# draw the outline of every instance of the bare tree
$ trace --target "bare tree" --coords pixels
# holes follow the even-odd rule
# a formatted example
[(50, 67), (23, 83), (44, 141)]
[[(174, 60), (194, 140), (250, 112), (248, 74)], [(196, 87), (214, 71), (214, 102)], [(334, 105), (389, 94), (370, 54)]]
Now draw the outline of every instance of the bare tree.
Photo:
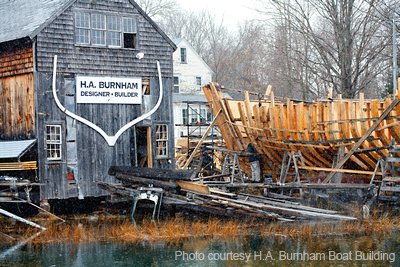
[[(384, 19), (379, 13), (381, 1), (371, 0), (260, 0), (265, 4), (269, 3), (275, 6), (277, 26), (289, 33), (285, 35), (285, 45), (283, 49), (278, 50), (286, 59), (287, 65), (286, 80), (290, 81), (289, 86), (296, 84), (303, 90), (307, 90), (316, 96), (327, 87), (331, 87), (344, 97), (355, 97), (359, 92), (368, 89), (379, 74), (386, 70), (388, 66), (387, 61), (383, 53), (389, 42), (383, 23)], [(302, 71), (308, 77), (305, 81), (301, 75)], [(317, 77), (321, 82), (316, 82)]]
[(178, 7), (177, 1), (173, 0), (135, 0), (136, 3), (151, 17), (156, 20), (157, 19), (161, 17), (165, 16), (173, 12), (177, 11)]

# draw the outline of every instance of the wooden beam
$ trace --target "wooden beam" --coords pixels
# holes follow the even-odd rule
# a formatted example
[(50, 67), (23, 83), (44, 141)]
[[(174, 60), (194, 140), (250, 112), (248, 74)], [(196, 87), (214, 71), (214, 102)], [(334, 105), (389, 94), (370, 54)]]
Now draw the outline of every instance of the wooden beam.
[(210, 125), (209, 126), (201, 139), (196, 146), (194, 150), (187, 161), (183, 167), (183, 169), (186, 169), (190, 163), (193, 159), (197, 151), (202, 144), (205, 139), (212, 128), (215, 124), (218, 118), (222, 112), (222, 109), (220, 109)]
[(147, 157), (148, 165), (146, 165), (150, 168), (154, 167), (153, 166), (152, 148), (152, 139), (151, 135), (152, 131), (151, 132), (151, 127), (147, 127)]
[(208, 186), (207, 185), (193, 182), (182, 181), (179, 181), (175, 182), (181, 189), (186, 190), (197, 192), (202, 194), (206, 194), (206, 195), (210, 194), (210, 190)]
[[(340, 169), (345, 163), (354, 153), (361, 145), (373, 131), (377, 130), (376, 129), (379, 125), (388, 115), (397, 105), (400, 101), (400, 99), (396, 98), (375, 122), (353, 147), (343, 158), (333, 169)], [(336, 172), (337, 171), (331, 171), (331, 173), (327, 176), (325, 180), (323, 180), (323, 183), (327, 183), (332, 179)]]
[[(371, 171), (355, 170), (345, 169), (338, 169), (326, 168), (318, 167), (302, 166), (298, 166), (299, 169), (311, 170), (320, 171), (325, 171), (329, 172), (333, 171), (337, 172), (350, 173), (362, 174), (371, 175), (375, 172)], [(376, 175), (382, 175), (382, 173), (381, 172), (377, 172)]]

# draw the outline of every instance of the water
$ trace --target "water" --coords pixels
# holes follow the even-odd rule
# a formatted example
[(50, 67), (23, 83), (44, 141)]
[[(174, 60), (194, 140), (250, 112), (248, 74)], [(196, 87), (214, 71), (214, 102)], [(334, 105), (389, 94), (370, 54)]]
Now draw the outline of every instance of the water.
[(306, 241), (299, 239), (275, 238), (263, 238), (256, 236), (226, 240), (195, 239), (174, 243), (163, 242), (151, 243), (143, 242), (138, 244), (106, 243), (67, 244), (24, 245), (8, 253), (8, 247), (0, 247), (0, 266), (175, 266), (310, 266), (400, 266), (400, 232), (389, 235), (353, 237), (320, 238)]

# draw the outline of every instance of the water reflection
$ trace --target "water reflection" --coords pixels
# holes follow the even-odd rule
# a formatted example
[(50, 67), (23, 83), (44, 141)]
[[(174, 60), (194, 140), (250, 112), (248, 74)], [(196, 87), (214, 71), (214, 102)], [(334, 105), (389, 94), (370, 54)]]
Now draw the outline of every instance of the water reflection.
[[(227, 240), (205, 239), (195, 239), (176, 243), (160, 242), (152, 243), (142, 242), (138, 244), (107, 243), (67, 244), (25, 245), (0, 260), (0, 266), (175, 266), (308, 266), (400, 266), (399, 255), (400, 233), (383, 236), (376, 236), (325, 238), (310, 240), (275, 238), (263, 238), (256, 236)], [(0, 251), (3, 252), (9, 249), (3, 246)]]

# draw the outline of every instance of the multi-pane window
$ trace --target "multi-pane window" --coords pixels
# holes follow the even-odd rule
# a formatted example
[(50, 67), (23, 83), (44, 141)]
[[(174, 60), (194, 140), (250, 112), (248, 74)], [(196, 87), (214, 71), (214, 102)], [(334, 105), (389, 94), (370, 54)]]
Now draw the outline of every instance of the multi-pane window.
[(109, 47), (137, 48), (137, 23), (135, 18), (131, 18), (108, 15), (97, 13), (92, 14), (83, 12), (75, 12), (75, 38), (77, 44), (82, 44)]
[(105, 19), (105, 15), (97, 14), (93, 14), (91, 15), (92, 23), (92, 44), (97, 45), (105, 45), (106, 43), (105, 35), (106, 35)]
[(197, 123), (198, 121), (198, 114), (197, 109), (190, 108), (190, 123)]
[(201, 77), (196, 77), (196, 85), (198, 85), (197, 90), (201, 90), (202, 81)]
[(76, 29), (75, 33), (76, 39), (76, 43), (81, 44), (89, 44), (90, 36), (90, 14), (86, 13), (76, 13), (75, 16), (75, 25)]
[(207, 110), (205, 109), (200, 109), (200, 122), (206, 122), (207, 118)]
[(62, 145), (62, 141), (61, 126), (59, 125), (47, 125), (46, 127), (46, 131), (45, 135), (46, 139), (46, 143), (47, 159), (50, 160), (61, 160), (62, 158), (62, 151), (61, 147)]
[(179, 77), (175, 76), (174, 75), (174, 80), (173, 93), (179, 93)]
[(187, 109), (182, 109), (182, 124), (186, 125), (188, 122), (188, 114)]
[(181, 63), (187, 63), (187, 55), (186, 48), (182, 48), (184, 47), (180, 48), (181, 56)]
[(108, 16), (107, 19), (107, 31), (108, 37), (107, 35), (108, 45), (111, 46), (120, 47), (121, 45), (121, 18), (116, 16)]
[(168, 155), (168, 125), (163, 125), (157, 125), (156, 132), (156, 157), (167, 157)]

